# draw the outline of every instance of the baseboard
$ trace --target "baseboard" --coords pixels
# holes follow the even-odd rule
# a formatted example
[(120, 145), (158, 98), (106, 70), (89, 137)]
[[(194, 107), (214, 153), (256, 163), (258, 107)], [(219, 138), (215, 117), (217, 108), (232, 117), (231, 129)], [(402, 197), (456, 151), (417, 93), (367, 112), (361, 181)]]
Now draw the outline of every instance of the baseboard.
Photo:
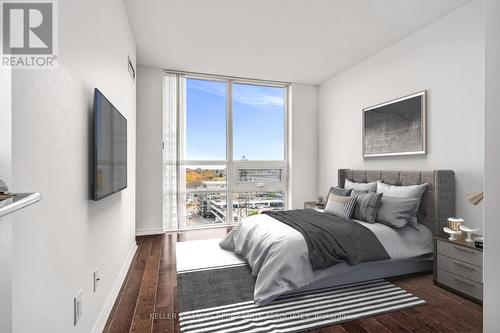
[(123, 264), (120, 272), (104, 304), (92, 329), (91, 333), (100, 333), (104, 330), (107, 320), (109, 316), (123, 284), (130, 266), (135, 254), (138, 247), (134, 242)]
[(165, 232), (165, 230), (161, 228), (152, 228), (150, 229), (136, 229), (136, 236), (157, 235), (166, 233)]

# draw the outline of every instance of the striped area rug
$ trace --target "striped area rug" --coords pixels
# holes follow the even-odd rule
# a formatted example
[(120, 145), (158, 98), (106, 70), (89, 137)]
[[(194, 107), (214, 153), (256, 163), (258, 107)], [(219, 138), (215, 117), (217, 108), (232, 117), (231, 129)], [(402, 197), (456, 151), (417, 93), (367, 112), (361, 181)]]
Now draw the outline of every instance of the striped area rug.
[(180, 332), (300, 332), (362, 318), (422, 305), (425, 301), (384, 279), (370, 281), (299, 293), (290, 294), (280, 297), (269, 305), (261, 307), (255, 307), (252, 300), (198, 309), (179, 313)]

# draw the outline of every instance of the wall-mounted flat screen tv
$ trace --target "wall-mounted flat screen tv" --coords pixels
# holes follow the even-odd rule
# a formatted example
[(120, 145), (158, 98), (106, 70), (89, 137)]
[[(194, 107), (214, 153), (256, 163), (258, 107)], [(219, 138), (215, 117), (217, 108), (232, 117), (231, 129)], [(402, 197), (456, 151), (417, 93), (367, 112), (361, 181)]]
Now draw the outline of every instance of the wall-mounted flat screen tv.
[(94, 101), (93, 105), (94, 121), (93, 173), (92, 182), (92, 199), (96, 201), (104, 198), (120, 191), (127, 187), (127, 120), (97, 88), (94, 90)]

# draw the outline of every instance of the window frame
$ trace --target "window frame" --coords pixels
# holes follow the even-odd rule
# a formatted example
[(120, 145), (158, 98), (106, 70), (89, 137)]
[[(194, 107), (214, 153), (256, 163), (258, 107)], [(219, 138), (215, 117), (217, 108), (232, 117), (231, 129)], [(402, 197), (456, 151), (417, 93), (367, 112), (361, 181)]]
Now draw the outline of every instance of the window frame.
[[(232, 168), (233, 179), (232, 180), (233, 192), (255, 192), (284, 191), (286, 196), (285, 187), (287, 183), (288, 177), (286, 161), (233, 161)], [(239, 169), (261, 170), (262, 169), (277, 169), (281, 170), (281, 178), (279, 182), (246, 183), (239, 181)]]
[[(289, 184), (289, 150), (290, 84), (276, 82), (203, 74), (170, 72), (179, 75), (178, 85), (177, 118), (178, 122), (177, 139), (177, 206), (178, 230), (187, 229), (186, 221), (187, 215), (185, 211), (186, 195), (200, 193), (224, 193), (226, 197), (226, 222), (215, 224), (219, 226), (235, 225), (234, 216), (233, 199), (235, 193), (246, 192), (265, 192), (282, 191), (284, 195), (283, 209), (287, 209), (290, 201)], [(284, 89), (284, 103), (283, 107), (284, 117), (284, 160), (238, 161), (233, 158), (233, 84), (258, 85), (268, 87), (278, 87)], [(226, 160), (185, 160), (187, 145), (187, 83), (188, 79), (221, 82), (226, 83)], [(211, 166), (225, 166), (226, 176), (226, 186), (224, 190), (194, 189), (187, 189), (185, 182), (185, 173), (181, 171), (186, 167)], [(281, 181), (269, 183), (238, 183), (238, 172), (239, 168), (252, 169), (281, 169)], [(205, 228), (209, 225), (189, 229)]]

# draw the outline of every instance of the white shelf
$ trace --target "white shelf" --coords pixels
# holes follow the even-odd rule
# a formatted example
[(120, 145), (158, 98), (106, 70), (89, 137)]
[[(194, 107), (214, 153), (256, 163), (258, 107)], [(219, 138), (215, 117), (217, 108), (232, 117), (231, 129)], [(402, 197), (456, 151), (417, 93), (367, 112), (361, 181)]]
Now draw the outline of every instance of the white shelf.
[(14, 212), (21, 209), (31, 205), (39, 201), (40, 199), (40, 193), (20, 193), (15, 195), (12, 199), (6, 199), (12, 201), (1, 207), (0, 208), (0, 217), (5, 216)]

